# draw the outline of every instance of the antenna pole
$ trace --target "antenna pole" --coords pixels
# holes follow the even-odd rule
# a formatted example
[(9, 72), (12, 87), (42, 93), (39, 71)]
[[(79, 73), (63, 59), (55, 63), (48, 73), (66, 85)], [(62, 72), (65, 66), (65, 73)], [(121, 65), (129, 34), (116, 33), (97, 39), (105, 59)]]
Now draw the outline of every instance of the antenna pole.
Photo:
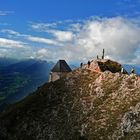
[(102, 59), (104, 59), (105, 50), (103, 48), (103, 52)]

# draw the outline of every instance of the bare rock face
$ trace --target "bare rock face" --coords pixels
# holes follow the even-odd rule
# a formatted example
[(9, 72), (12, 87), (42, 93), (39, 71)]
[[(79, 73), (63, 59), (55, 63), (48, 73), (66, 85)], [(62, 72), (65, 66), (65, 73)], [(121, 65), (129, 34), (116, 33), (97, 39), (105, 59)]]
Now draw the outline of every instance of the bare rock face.
[[(137, 106), (131, 107), (130, 106), (130, 111), (126, 112), (123, 117), (122, 116), (121, 122), (118, 128), (118, 129), (114, 134), (115, 137), (119, 139), (120, 137), (120, 139), (124, 139), (128, 140), (126, 139), (135, 140), (139, 140), (140, 136), (139, 138), (140, 122), (140, 102), (135, 105)], [(117, 131), (117, 135), (116, 134)]]
[(131, 108), (131, 111), (126, 112), (122, 119), (121, 128), (122, 131), (124, 135), (127, 133), (131, 132), (135, 132), (140, 129), (140, 121), (139, 123), (140, 118), (139, 120), (140, 114), (140, 104), (139, 102), (136, 106)]
[(100, 72), (96, 72), (90, 69), (82, 68), (73, 71), (57, 81), (46, 84), (41, 87), (34, 93), (22, 101), (14, 105), (6, 111), (0, 115), (0, 140), (67, 140), (140, 140), (140, 77), (133, 75), (130, 76), (126, 74), (114, 73), (108, 71)]

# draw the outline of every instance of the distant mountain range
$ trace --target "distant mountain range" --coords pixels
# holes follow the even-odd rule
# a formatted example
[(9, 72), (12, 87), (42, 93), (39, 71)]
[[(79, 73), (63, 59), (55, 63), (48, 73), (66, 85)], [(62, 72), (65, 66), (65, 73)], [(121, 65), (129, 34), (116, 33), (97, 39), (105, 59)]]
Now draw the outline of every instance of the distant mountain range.
[[(33, 59), (21, 61), (19, 62), (15, 60), (15, 61), (9, 59), (8, 62), (6, 59), (4, 63), (1, 62), (5, 59), (0, 60), (1, 64), (0, 75), (0, 110), (4, 110), (2, 109), (9, 104), (11, 104), (22, 99), (32, 92), (37, 89), (37, 87), (48, 81), (49, 72), (54, 64), (53, 62), (49, 62), (41, 60), (37, 60)], [(8, 63), (5, 63), (6, 62)]]

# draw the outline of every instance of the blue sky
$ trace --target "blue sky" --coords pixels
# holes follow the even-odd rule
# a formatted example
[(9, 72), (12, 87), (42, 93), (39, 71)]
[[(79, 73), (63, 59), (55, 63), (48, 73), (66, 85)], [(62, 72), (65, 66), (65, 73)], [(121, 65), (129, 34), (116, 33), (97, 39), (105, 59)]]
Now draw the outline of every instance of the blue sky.
[(121, 15), (126, 16), (133, 16), (138, 14), (139, 10), (139, 0), (58, 0), (20, 0), (22, 1), (16, 0), (2, 0), (1, 3), (0, 7), (1, 11), (11, 11), (15, 13), (3, 19), (8, 22), (13, 23), (19, 23), (31, 21), (42, 21), (44, 22), (62, 20), (74, 19), (75, 20), (80, 19), (84, 19), (91, 16), (110, 17)]
[(55, 61), (58, 59), (65, 59), (71, 62), (87, 61), (89, 59), (95, 58), (97, 54), (101, 55), (102, 48), (105, 48), (106, 52), (106, 58), (109, 58), (117, 60), (123, 63), (140, 63), (139, 60), (140, 40), (138, 37), (140, 34), (140, 0), (19, 0), (2, 0), (0, 6), (0, 56), (2, 57), (29, 58), (34, 58), (45, 59), (51, 61)]

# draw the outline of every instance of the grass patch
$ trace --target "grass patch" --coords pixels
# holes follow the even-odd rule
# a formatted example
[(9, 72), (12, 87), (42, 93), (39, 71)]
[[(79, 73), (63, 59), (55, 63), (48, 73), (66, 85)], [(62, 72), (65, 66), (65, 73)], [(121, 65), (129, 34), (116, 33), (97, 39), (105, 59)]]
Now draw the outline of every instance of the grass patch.
[(0, 101), (4, 100), (5, 99), (7, 98), (4, 96), (0, 96)]

